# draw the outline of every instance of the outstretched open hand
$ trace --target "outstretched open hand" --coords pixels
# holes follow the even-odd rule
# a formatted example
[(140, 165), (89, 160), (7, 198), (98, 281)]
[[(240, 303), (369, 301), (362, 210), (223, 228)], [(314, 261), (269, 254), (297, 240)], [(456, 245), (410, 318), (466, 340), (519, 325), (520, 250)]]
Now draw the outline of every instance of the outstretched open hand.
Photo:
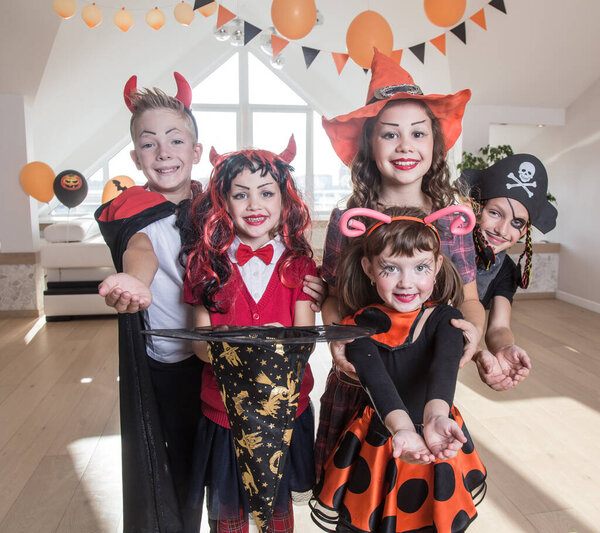
[(467, 440), (464, 434), (455, 421), (446, 416), (436, 416), (429, 421), (423, 426), (424, 441), (432, 454), (439, 460), (446, 460), (455, 457), (462, 446)]
[(427, 464), (435, 461), (435, 458), (426, 444), (424, 439), (413, 430), (402, 429), (396, 432), (392, 437), (392, 442), (393, 456), (402, 460), (408, 463), (417, 464)]
[(507, 390), (515, 386), (527, 377), (531, 368), (531, 362), (525, 350), (516, 345), (510, 345), (500, 349), (495, 355), (486, 350), (482, 350), (476, 354), (475, 360), (481, 380), (494, 390), (499, 391)]
[(107, 305), (114, 308), (120, 313), (135, 313), (149, 307), (152, 301), (152, 296), (149, 288), (137, 278), (128, 274), (122, 273), (118, 273), (109, 276), (101, 282), (98, 288), (99, 295), (104, 297)]

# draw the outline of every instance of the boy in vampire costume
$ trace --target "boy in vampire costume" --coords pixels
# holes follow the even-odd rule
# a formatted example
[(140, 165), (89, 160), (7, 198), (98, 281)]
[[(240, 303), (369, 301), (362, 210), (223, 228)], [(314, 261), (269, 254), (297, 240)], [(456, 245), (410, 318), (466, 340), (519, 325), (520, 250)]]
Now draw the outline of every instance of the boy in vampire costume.
[(181, 75), (174, 73), (179, 93), (174, 98), (157, 89), (137, 91), (135, 76), (129, 80), (124, 91), (126, 105), (132, 111), (131, 130), (134, 147), (132, 158), (147, 179), (146, 187), (130, 187), (109, 203), (103, 205), (94, 213), (111, 252), (117, 273), (102, 281), (98, 292), (119, 311), (119, 375), (123, 481), (123, 513), (124, 531), (128, 533), (199, 531), (201, 506), (193, 509), (186, 505), (194, 435), (200, 412), (200, 388), (203, 363), (194, 354), (189, 341), (156, 342), (142, 336), (141, 329), (153, 327), (179, 327), (191, 325), (191, 311), (182, 301), (183, 268), (179, 262), (181, 221), (188, 217), (190, 200), (200, 189), (199, 184), (191, 182), (191, 168), (200, 159), (202, 148), (197, 141), (197, 127), (191, 111), (191, 88)]

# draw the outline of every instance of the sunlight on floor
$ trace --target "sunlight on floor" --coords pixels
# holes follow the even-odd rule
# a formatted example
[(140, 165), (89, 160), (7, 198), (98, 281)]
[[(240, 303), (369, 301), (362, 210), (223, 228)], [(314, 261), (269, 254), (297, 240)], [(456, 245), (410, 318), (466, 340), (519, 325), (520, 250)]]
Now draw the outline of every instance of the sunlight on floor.
[(24, 341), (27, 346), (32, 340), (35, 336), (42, 328), (46, 323), (46, 319), (45, 315), (37, 319), (34, 324), (24, 337)]

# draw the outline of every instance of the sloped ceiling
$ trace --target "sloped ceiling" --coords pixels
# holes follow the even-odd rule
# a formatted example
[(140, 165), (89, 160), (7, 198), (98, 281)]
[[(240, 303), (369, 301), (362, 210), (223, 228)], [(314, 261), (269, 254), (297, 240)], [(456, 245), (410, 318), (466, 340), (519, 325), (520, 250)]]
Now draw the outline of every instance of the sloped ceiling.
[[(155, 2), (164, 9), (168, 21), (164, 28), (155, 32), (142, 21), (150, 3), (145, 0), (128, 0), (127, 7), (134, 15), (135, 25), (125, 34), (112, 25), (113, 3), (96, 2), (104, 11), (104, 22), (96, 29), (87, 29), (79, 14), (86, 0), (77, 0), (78, 12), (74, 18), (64, 21), (53, 12), (51, 0), (2, 1), (0, 63), (0, 93), (23, 94), (32, 105), (36, 156), (51, 163), (86, 168), (92, 163), (90, 153), (106, 150), (127, 130), (127, 116), (123, 112), (121, 93), (125, 79), (137, 72), (141, 84), (171, 88), (173, 70), (179, 70), (196, 84), (231, 54), (233, 48), (212, 38), (216, 17), (205, 19), (198, 14), (189, 29), (179, 25), (173, 19), (171, 2)], [(467, 0), (466, 15), (467, 45), (448, 32), (446, 57), (427, 43), (424, 65), (406, 49), (401, 62), (426, 92), (447, 92), (469, 87), (473, 91), (472, 103), (481, 105), (566, 108), (600, 77), (600, 43), (596, 28), (600, 15), (600, 1), (588, 0), (505, 0), (507, 15), (490, 6), (487, 0)], [(447, 31), (430, 23), (423, 12), (423, 0), (315, 0), (324, 22), (301, 41), (291, 43), (284, 51), (286, 65), (279, 75), (314, 104), (318, 111), (329, 116), (346, 111), (362, 103), (369, 78), (350, 60), (340, 77), (328, 52), (345, 52), (345, 33), (352, 19), (366, 8), (377, 11), (387, 19), (394, 33), (394, 49), (403, 49), (432, 39)], [(263, 30), (271, 25), (270, 12), (271, 0), (223, 0), (222, 5)], [(304, 65), (300, 45), (323, 50), (308, 70)], [(483, 7), (486, 13), (487, 31), (470, 21), (469, 17)], [(257, 38), (247, 46), (260, 54)]]

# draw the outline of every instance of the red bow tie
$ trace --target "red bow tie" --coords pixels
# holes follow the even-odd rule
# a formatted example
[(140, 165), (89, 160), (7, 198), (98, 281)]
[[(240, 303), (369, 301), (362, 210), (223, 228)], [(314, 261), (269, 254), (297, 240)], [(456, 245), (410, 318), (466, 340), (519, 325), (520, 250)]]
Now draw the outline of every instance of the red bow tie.
[(242, 266), (248, 262), (251, 258), (255, 256), (261, 259), (265, 264), (269, 264), (271, 262), (274, 252), (272, 244), (268, 244), (256, 250), (252, 250), (250, 246), (241, 243), (238, 248), (236, 254), (236, 259), (239, 265)]

